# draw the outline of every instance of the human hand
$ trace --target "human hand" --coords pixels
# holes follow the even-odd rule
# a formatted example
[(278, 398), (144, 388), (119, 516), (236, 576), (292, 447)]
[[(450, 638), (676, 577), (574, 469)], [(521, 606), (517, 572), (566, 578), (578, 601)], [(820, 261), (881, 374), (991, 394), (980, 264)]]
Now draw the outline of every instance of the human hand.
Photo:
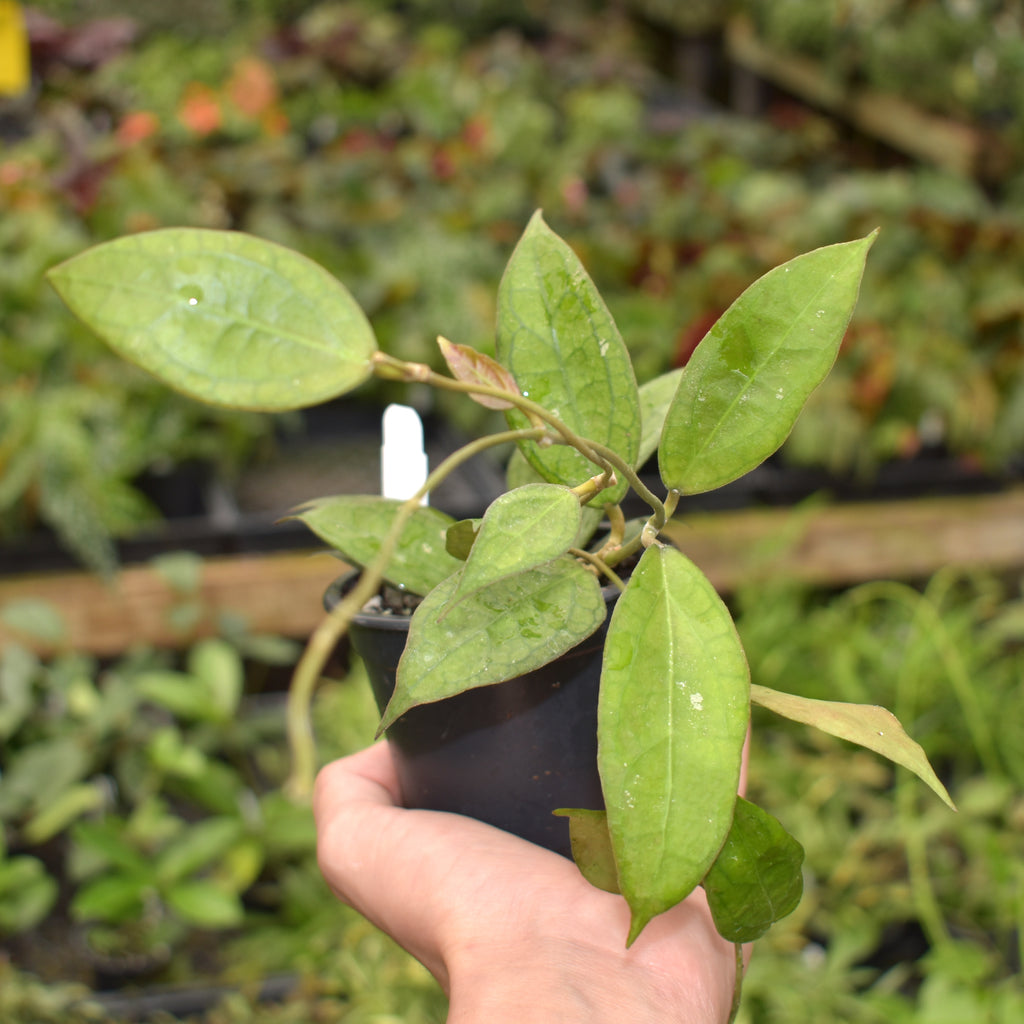
[(326, 766), (318, 777), (314, 800), (320, 867), (333, 892), (402, 945), (431, 971), (450, 998), (449, 1023), (613, 1024), (719, 1024), (728, 1018), (733, 997), (736, 966), (734, 947), (716, 933), (702, 889), (650, 923), (629, 950), (625, 949), (630, 914), (623, 898), (592, 888), (570, 860), (490, 826), (458, 815), (399, 808), (399, 790), (388, 746), (383, 742)]

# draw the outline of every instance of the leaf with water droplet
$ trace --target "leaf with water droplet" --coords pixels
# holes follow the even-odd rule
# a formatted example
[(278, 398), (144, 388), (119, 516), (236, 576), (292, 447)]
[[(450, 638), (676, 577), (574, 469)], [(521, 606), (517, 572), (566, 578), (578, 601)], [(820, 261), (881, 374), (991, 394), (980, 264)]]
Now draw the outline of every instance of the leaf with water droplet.
[(651, 918), (677, 904), (701, 881), (722, 846), (732, 818), (749, 715), (749, 673), (731, 615), (705, 576), (680, 551), (655, 546), (646, 550), (614, 609), (606, 638), (599, 701), (599, 767), (619, 881), (632, 913), (631, 943)]
[[(499, 287), (497, 353), (525, 395), (553, 413), (579, 435), (610, 447), (632, 467), (641, 441), (638, 391), (629, 354), (607, 307), (573, 250), (547, 226), (538, 210), (531, 219), (508, 264)], [(595, 465), (570, 446), (556, 445), (541, 447), (529, 441), (520, 446), (532, 466), (548, 481), (574, 486), (595, 475)], [(613, 487), (607, 488), (594, 500), (596, 505), (617, 503), (627, 491), (627, 481), (621, 480)], [(516, 409), (505, 413), (511, 426), (518, 428), (531, 426), (527, 416)]]
[(506, 579), (466, 597), (441, 618), (459, 583), (458, 573), (435, 588), (416, 609), (411, 620), (408, 639), (398, 669), (395, 691), (381, 721), (381, 731), (416, 704), (433, 702), (473, 688), (501, 682), (540, 668), (587, 638), (602, 624), (607, 611), (597, 578), (568, 555), (555, 561)]
[(660, 472), (665, 486), (690, 495), (723, 486), (759, 465), (785, 441), (811, 392), (820, 384), (832, 366), (856, 302), (866, 257), (877, 231), (863, 239), (817, 249), (767, 273), (747, 289), (720, 318), (697, 347), (683, 371), (679, 388), (668, 412), (658, 451)]
[(169, 228), (127, 236), (95, 246), (49, 271), (47, 276), (71, 310), (123, 357), (139, 365), (172, 387), (210, 404), (273, 411), (305, 407), (347, 392), (369, 378), (377, 342), (365, 316), (345, 287), (315, 262), (285, 247), (239, 232), (184, 228)]

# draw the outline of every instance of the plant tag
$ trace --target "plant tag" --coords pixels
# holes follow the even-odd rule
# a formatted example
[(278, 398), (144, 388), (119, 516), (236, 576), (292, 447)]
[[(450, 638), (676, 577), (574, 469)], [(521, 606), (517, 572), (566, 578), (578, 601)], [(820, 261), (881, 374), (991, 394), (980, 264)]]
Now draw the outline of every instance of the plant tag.
[[(405, 501), (414, 495), (424, 484), (428, 475), (428, 462), (424, 447), (422, 422), (416, 410), (407, 406), (392, 404), (385, 409), (382, 425), (381, 472), (382, 497)], [(428, 500), (425, 494), (420, 503), (426, 505)]]

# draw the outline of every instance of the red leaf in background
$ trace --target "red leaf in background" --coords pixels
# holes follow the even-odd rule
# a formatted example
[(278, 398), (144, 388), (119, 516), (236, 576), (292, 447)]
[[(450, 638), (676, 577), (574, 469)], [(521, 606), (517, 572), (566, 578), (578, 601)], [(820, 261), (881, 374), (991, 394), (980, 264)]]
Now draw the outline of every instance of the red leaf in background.
[(216, 94), (210, 87), (198, 82), (192, 82), (187, 86), (177, 112), (178, 120), (190, 130), (199, 135), (207, 135), (217, 130), (222, 125), (222, 113), (219, 100)]

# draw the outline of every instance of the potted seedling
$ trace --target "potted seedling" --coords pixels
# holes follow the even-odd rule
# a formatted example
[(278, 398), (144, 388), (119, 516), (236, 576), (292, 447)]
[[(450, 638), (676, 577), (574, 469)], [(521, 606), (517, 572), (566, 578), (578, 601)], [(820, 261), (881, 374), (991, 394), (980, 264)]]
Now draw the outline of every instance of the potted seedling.
[[(290, 691), (289, 726), (296, 761), (292, 789), (308, 793), (315, 765), (305, 711), (321, 668), (342, 634), (386, 584), (418, 598), (380, 730), (396, 730), (418, 712), (479, 692), (490, 692), (499, 706), (514, 681), (595, 644), (599, 670), (586, 737), (566, 729), (563, 744), (579, 740), (599, 789), (589, 805), (544, 807), (568, 816), (576, 861), (594, 883), (622, 892), (632, 910), (631, 943), (652, 918), (704, 885), (720, 932), (737, 944), (755, 938), (799, 901), (802, 850), (774, 818), (736, 795), (752, 702), (878, 751), (912, 770), (949, 802), (919, 746), (880, 708), (808, 700), (753, 685), (730, 613), (700, 569), (658, 535), (681, 497), (723, 486), (757, 466), (783, 443), (805, 401), (831, 368), (854, 306), (872, 235), (801, 255), (756, 281), (714, 325), (684, 368), (637, 387), (627, 348), (598, 292), (571, 248), (536, 213), (515, 249), (499, 286), (495, 357), (440, 338), (448, 374), (380, 352), (367, 319), (344, 287), (318, 266), (290, 250), (240, 233), (171, 228), (106, 242), (51, 270), (50, 279), (69, 307), (122, 355), (200, 400), (251, 409), (282, 410), (311, 405), (350, 391), (373, 376), (454, 391), (505, 414), (506, 425), (444, 459), (406, 502), (373, 496), (323, 498), (301, 505), (294, 514), (363, 571), (311, 637)], [(420, 500), (463, 461), (487, 448), (513, 445), (509, 487), (477, 521), (455, 522)], [(620, 503), (631, 488), (651, 509), (641, 522), (625, 522)], [(664, 493), (652, 494), (636, 472), (656, 452)], [(556, 672), (549, 690), (565, 690), (567, 676)], [(533, 706), (542, 720), (550, 707), (538, 696)], [(497, 807), (505, 795), (498, 784), (490, 800)], [(495, 744), (494, 760), (511, 757)]]

